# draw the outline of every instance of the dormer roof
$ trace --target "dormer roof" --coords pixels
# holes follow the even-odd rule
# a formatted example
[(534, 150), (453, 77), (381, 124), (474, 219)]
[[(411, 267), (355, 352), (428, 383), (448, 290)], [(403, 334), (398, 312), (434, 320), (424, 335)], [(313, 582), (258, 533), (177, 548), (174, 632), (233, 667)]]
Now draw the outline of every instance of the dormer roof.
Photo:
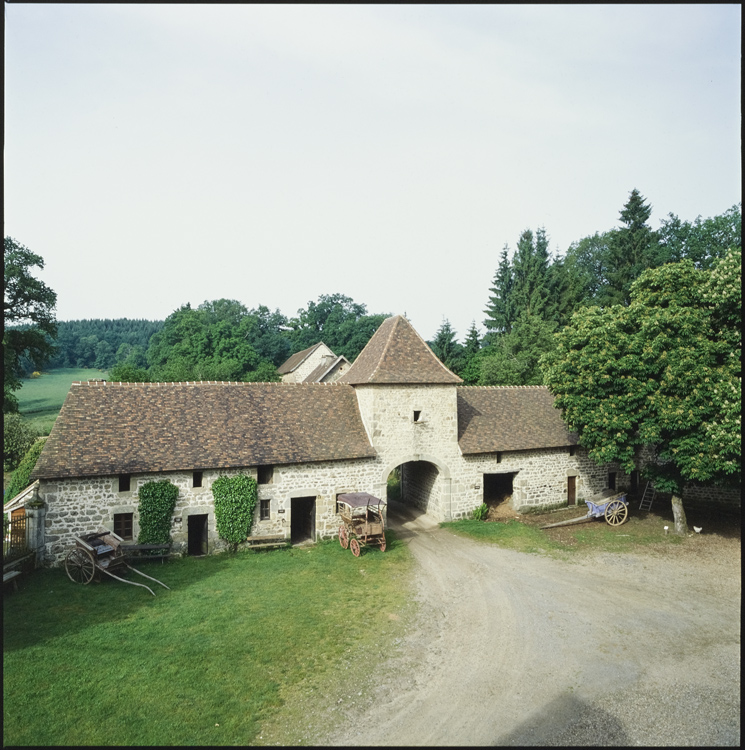
[(368, 384), (460, 384), (463, 380), (445, 367), (405, 317), (398, 315), (385, 319), (347, 372), (340, 377), (336, 382), (354, 385)]

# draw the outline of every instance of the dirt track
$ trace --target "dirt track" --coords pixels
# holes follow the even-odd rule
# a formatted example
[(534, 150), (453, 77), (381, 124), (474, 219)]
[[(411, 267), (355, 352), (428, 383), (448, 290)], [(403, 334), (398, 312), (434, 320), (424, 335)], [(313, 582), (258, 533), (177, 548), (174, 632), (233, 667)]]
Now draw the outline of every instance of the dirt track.
[(481, 544), (440, 529), (424, 516), (416, 517), (391, 512), (390, 525), (406, 538), (418, 563), (417, 587), (422, 613), (417, 629), (399, 643), (372, 689), (372, 703), (348, 715), (344, 730), (315, 740), (319, 744), (356, 745), (740, 745), (740, 543), (734, 539), (709, 547), (705, 536), (690, 541), (701, 546), (696, 554), (600, 554), (570, 563)]

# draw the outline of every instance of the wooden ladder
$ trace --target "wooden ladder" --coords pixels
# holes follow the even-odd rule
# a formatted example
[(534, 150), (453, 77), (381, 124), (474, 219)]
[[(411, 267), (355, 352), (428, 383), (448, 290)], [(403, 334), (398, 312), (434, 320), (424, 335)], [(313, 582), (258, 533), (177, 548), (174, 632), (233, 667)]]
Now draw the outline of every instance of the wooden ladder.
[(639, 507), (639, 510), (650, 511), (656, 495), (656, 490), (652, 482), (647, 482)]

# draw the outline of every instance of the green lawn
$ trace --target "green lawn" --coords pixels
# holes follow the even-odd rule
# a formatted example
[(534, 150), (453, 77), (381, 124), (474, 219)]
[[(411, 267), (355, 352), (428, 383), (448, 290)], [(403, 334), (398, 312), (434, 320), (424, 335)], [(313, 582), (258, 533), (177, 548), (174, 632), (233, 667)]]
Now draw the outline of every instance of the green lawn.
[[(170, 592), (154, 584), (155, 599), (146, 590), (108, 579), (85, 586), (73, 584), (60, 569), (35, 571), (4, 597), (4, 745), (261, 745), (262, 722), (275, 726), (273, 740), (292, 745), (302, 740), (289, 729), (277, 735), (277, 718), (291, 716), (296, 695), (313, 696), (313, 708), (321, 708), (343, 686), (350, 653), (377, 653), (402, 631), (408, 611), (410, 558), (407, 547), (390, 534), (387, 552), (369, 548), (359, 559), (333, 541), (306, 548), (177, 559), (166, 563), (143, 563), (142, 570), (168, 584)], [(355, 680), (379, 665), (379, 659), (360, 659), (355, 665)]]
[(77, 380), (106, 379), (106, 372), (94, 369), (61, 368), (45, 372), (38, 378), (23, 379), (22, 388), (15, 393), (19, 403), (19, 410), (29, 423), (43, 435), (48, 435), (61, 408), (72, 382)]

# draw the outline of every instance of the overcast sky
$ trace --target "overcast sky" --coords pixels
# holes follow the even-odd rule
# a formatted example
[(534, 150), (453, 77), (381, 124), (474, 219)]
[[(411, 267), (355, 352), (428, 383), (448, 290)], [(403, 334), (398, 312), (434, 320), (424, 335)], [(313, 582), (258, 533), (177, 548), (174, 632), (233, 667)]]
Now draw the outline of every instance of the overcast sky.
[(345, 293), (374, 313), (406, 314), (423, 337), (431, 339), (445, 316), (462, 340), (473, 320), (481, 328), (500, 249), (514, 246), (523, 229), (545, 226), (553, 253), (563, 254), (571, 242), (618, 225), (619, 212), (634, 187), (651, 202), (653, 229), (670, 211), (687, 220), (720, 214), (741, 201), (741, 9), (739, 5), (403, 6), (81, 5), (5, 4), (5, 233), (46, 259), (40, 277), (58, 293), (57, 319), (130, 317), (162, 320), (181, 305), (225, 297), (256, 308), (260, 303), (291, 316), (321, 294)]

